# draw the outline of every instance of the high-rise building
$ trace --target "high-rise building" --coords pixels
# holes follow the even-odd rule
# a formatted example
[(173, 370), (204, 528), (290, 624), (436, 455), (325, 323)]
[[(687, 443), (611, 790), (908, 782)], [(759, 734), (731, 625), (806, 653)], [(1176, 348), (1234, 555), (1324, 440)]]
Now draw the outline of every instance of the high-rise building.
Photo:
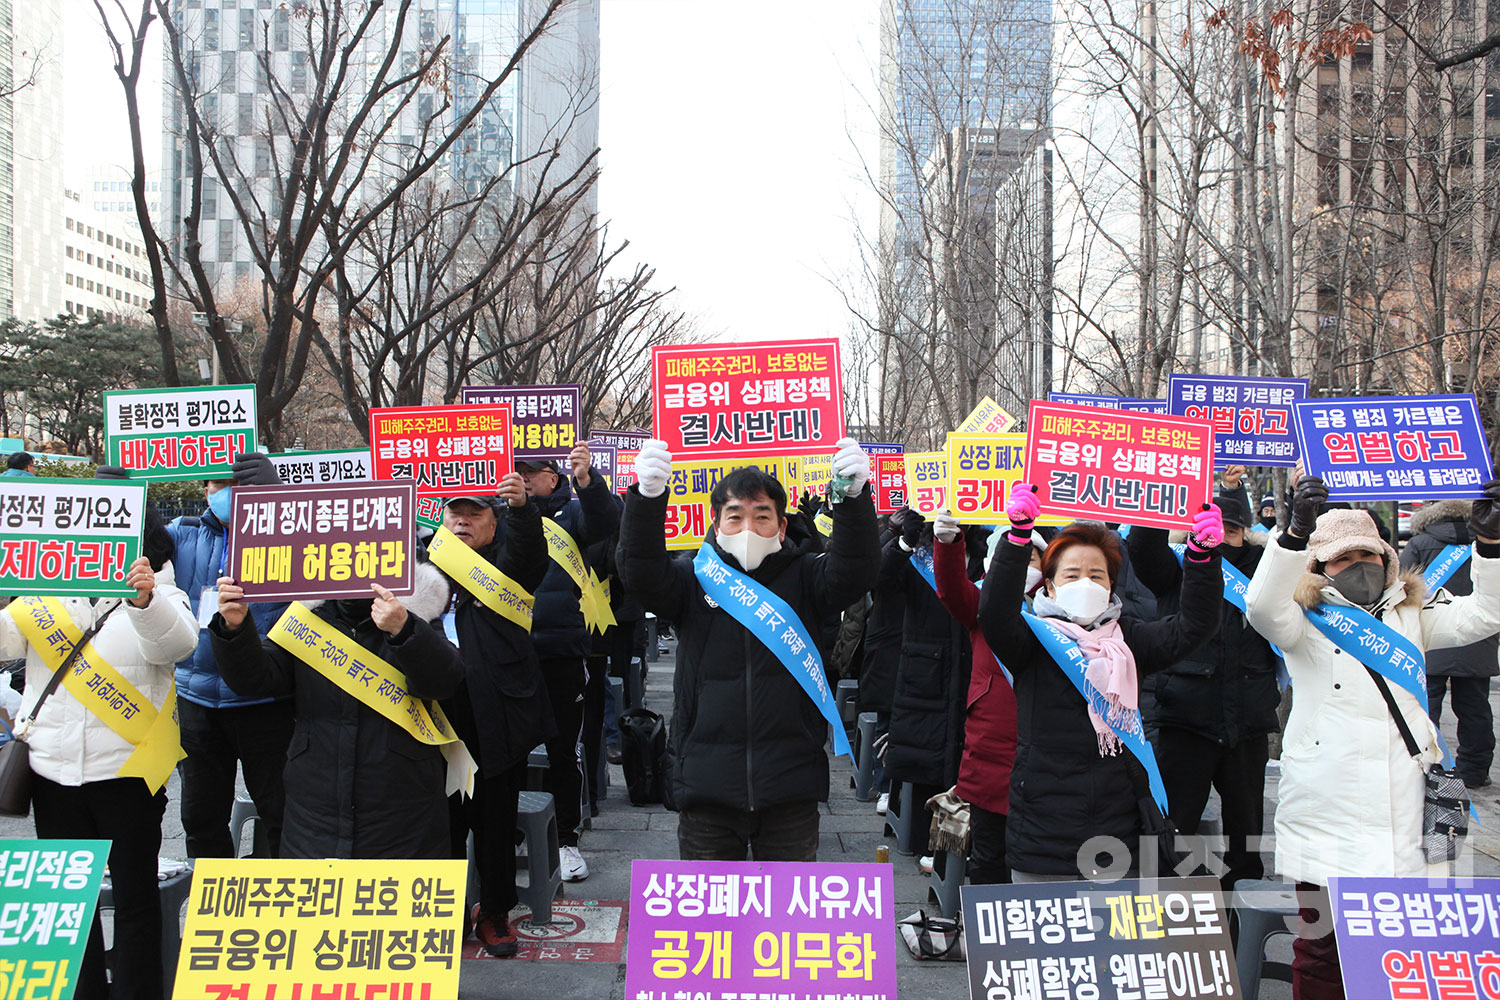
[(62, 248), (54, 280), (62, 286), (63, 310), (82, 320), (101, 317), (143, 322), (153, 293), (148, 263), (134, 216), (115, 211), (107, 212), (95, 210), (81, 193), (69, 191), (63, 200), (64, 211)]
[(64, 310), (60, 269), (63, 226), (62, 35), (61, 0), (0, 0), (0, 87), (13, 92), (0, 99), (0, 318), (46, 319)]

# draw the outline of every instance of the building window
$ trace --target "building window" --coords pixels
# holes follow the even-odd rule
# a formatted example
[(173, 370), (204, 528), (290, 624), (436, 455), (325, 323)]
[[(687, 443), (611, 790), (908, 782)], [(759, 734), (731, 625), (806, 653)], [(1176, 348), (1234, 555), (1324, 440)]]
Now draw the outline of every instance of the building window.
[(74, 249), (71, 245), (65, 246), (65, 256), (68, 258), (73, 258), (75, 253)]
[(204, 28), (202, 42), (205, 51), (217, 51), (219, 44), (219, 16), (220, 12), (216, 9), (206, 9), (204, 13)]
[(254, 11), (246, 9), (239, 12), (239, 48), (248, 51), (255, 49), (255, 35), (256, 19)]

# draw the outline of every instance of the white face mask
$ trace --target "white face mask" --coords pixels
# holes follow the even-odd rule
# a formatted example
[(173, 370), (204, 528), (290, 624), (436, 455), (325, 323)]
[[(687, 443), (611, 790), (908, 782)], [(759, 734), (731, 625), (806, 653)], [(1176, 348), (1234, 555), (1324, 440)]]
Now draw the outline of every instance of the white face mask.
[(1056, 587), (1054, 599), (1068, 614), (1073, 621), (1081, 624), (1091, 622), (1107, 609), (1110, 603), (1110, 591), (1091, 580), (1080, 579)]
[(1040, 567), (1028, 566), (1024, 591), (1029, 594), (1042, 581), (1042, 573)]
[(732, 535), (717, 535), (719, 547), (737, 559), (745, 570), (753, 573), (767, 556), (780, 550), (782, 544), (780, 536), (764, 537), (747, 527)]

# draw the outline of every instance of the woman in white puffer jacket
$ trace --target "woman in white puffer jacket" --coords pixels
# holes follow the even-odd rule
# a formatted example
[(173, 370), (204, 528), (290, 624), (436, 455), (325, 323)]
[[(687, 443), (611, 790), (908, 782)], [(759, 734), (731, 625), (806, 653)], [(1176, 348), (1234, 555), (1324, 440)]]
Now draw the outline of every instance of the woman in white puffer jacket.
[[(165, 995), (161, 959), (161, 907), (157, 879), (157, 862), (166, 797), (164, 790), (151, 790), (142, 778), (117, 776), (134, 748), (60, 684), (41, 706), (29, 733), (33, 810), (39, 839), (111, 839), (109, 866), (115, 902), (113, 984), (106, 984), (102, 935), (97, 914), (77, 979), (76, 998), (159, 998)], [(100, 616), (109, 616), (89, 645), (158, 709), (169, 694), (176, 663), (193, 653), (199, 632), (186, 595), (174, 585), (171, 564), (172, 542), (158, 513), (149, 507), (143, 556), (131, 565), (127, 581), (138, 590), (133, 600), (60, 598), (76, 629), (86, 634)], [(19, 718), (27, 718), (54, 673), (6, 611), (0, 611), (0, 658), (26, 658), (26, 683)]]
[[(1246, 618), (1266, 639), (1281, 647), (1292, 683), (1293, 707), (1285, 729), (1274, 827), (1276, 870), (1297, 883), (1306, 921), (1324, 906), (1330, 876), (1447, 876), (1447, 865), (1428, 866), (1422, 851), (1425, 768), (1440, 759), (1437, 731), (1427, 714), (1427, 704), (1399, 684), (1386, 683), (1421, 756), (1412, 758), (1370, 669), (1320, 631), (1304, 613), (1322, 604), (1362, 608), (1422, 650), (1468, 645), (1500, 630), (1500, 480), (1486, 485), (1486, 498), (1474, 501), (1471, 530), (1477, 541), (1471, 569), (1474, 593), (1458, 598), (1441, 589), (1429, 597), (1419, 576), (1400, 573), (1396, 551), (1379, 536), (1373, 517), (1364, 510), (1318, 510), (1329, 494), (1320, 479), (1305, 476), (1297, 485), (1289, 530), (1270, 545), (1248, 587)], [(1330, 926), (1327, 937), (1299, 936), (1294, 943), (1293, 992), (1297, 1000), (1322, 1000), (1343, 995)]]

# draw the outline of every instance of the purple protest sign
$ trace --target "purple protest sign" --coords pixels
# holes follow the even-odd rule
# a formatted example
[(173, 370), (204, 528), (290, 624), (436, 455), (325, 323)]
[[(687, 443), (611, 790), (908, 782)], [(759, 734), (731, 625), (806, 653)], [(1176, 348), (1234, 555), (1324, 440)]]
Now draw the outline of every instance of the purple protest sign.
[(244, 590), (247, 601), (277, 601), (371, 597), (371, 583), (379, 583), (398, 596), (410, 595), (413, 585), (413, 525), (416, 514), (415, 483), (410, 479), (396, 481), (235, 487), (231, 512), (234, 528), (229, 534), (226, 571)]
[(503, 403), (511, 405), (511, 425), (513, 460), (544, 459), (565, 460), (573, 448), (583, 440), (581, 432), (581, 387), (577, 385), (531, 385), (527, 386), (483, 386), (462, 388), (461, 403), (468, 405)]
[(667, 1000), (679, 996), (755, 996), (768, 991), (795, 996), (850, 994), (871, 1000), (895, 1000), (897, 994), (893, 876), (889, 865), (837, 863), (767, 863), (639, 860), (633, 861), (625, 994), (633, 1000)]
[(592, 468), (604, 477), (607, 485), (613, 490), (616, 477), (616, 467), (618, 463), (618, 447), (613, 445), (597, 441), (591, 438), (587, 443), (590, 450), (590, 463)]
[(1294, 466), (1299, 456), (1292, 413), (1295, 404), (1307, 397), (1309, 379), (1171, 374), (1169, 378), (1168, 397), (1171, 413), (1210, 421), (1215, 429), (1215, 458), (1218, 465)]
[(637, 451), (651, 438), (651, 434), (643, 430), (619, 430), (594, 428), (589, 431), (589, 441), (615, 446), (619, 451)]
[(1486, 878), (1443, 879), (1379, 877), (1333, 877), (1329, 887), (1340, 968), (1347, 997), (1468, 998), (1500, 998), (1500, 879)]

